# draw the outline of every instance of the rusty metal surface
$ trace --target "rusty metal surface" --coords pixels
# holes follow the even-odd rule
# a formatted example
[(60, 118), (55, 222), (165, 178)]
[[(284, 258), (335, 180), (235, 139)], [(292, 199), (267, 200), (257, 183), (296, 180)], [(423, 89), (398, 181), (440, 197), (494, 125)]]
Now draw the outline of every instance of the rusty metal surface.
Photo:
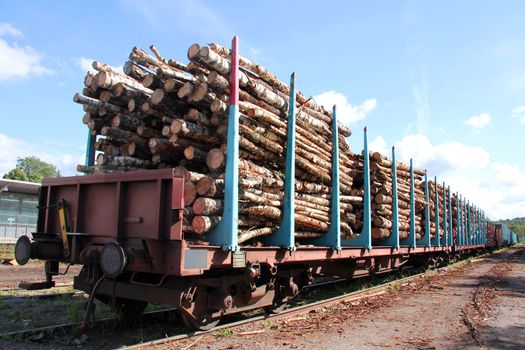
[[(344, 247), (339, 251), (331, 249), (327, 247), (298, 247), (295, 251), (291, 252), (273, 247), (265, 247), (261, 248), (253, 247), (243, 247), (242, 249), (246, 255), (246, 261), (251, 262), (293, 263), (310, 261), (339, 260), (377, 257), (398, 256), (413, 254), (436, 253), (444, 252), (467, 251), (483, 248), (483, 245), (470, 245), (472, 246), (450, 247), (421, 247), (413, 248), (403, 247), (396, 249), (389, 247), (374, 247), (370, 250), (357, 247)], [(190, 249), (195, 250), (206, 250), (208, 253), (208, 268), (215, 267), (222, 267), (231, 265), (233, 257), (231, 252), (222, 251), (219, 247), (199, 246), (191, 246)]]
[(67, 210), (69, 222), (68, 232), (86, 233), (92, 236), (109, 237), (120, 239), (132, 238), (153, 239), (165, 239), (171, 224), (171, 197), (172, 173), (170, 168), (162, 170), (129, 172), (130, 173), (69, 177), (44, 180), (43, 185), (45, 196), (45, 203), (47, 208), (44, 213), (44, 220), (38, 228), (38, 232), (53, 233), (59, 232), (60, 228), (55, 206), (60, 200), (65, 199), (68, 205)]
[[(69, 225), (68, 232), (83, 233), (87, 235), (71, 235), (73, 251), (71, 261), (83, 264), (80, 249), (87, 253), (100, 250), (103, 245), (112, 241), (119, 241), (131, 257), (128, 270), (185, 276), (202, 274), (206, 270), (216, 268), (233, 267), (233, 253), (223, 250), (216, 246), (188, 246), (183, 236), (181, 220), (183, 207), (183, 179), (173, 177), (171, 169), (154, 170), (49, 179), (44, 180), (41, 193), (41, 216), (38, 229), (39, 233), (56, 234), (60, 231), (56, 205), (62, 199), (66, 199)], [(374, 247), (370, 250), (358, 247), (344, 247), (340, 250), (333, 250), (328, 247), (309, 246), (299, 247), (294, 252), (272, 247), (242, 247), (246, 262), (285, 264), (289, 263), (367, 258), (429, 253), (452, 252), (458, 249), (467, 250), (483, 247), (479, 245), (456, 247), (402, 247), (398, 249), (390, 247)], [(185, 254), (189, 254), (189, 262), (185, 261)]]
[(503, 235), (502, 228), (501, 224), (491, 223), (487, 223), (487, 246), (489, 247), (493, 247), (495, 248), (503, 246)]

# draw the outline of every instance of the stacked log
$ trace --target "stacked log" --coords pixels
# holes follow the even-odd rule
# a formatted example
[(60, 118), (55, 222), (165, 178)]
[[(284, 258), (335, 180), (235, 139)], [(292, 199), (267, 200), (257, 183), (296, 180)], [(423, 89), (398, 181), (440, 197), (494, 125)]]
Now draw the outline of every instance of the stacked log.
[[(389, 237), (392, 231), (393, 209), (393, 185), (392, 162), (391, 160), (377, 152), (370, 153), (370, 187), (372, 214), (372, 239), (376, 241), (380, 241)], [(410, 168), (405, 164), (398, 162), (396, 166), (398, 201), (398, 212), (399, 238), (403, 239), (407, 238), (410, 231)], [(414, 193), (416, 212), (416, 235), (421, 233), (420, 218), (420, 209), (425, 207), (425, 199), (424, 192), (419, 189), (418, 185), (421, 181), (422, 171), (414, 169), (414, 178), (415, 184)]]
[[(133, 48), (121, 72), (101, 62), (93, 62), (94, 73), (87, 73), (82, 92), (74, 95), (74, 101), (82, 105), (85, 113), (82, 119), (96, 139), (94, 147), (97, 152), (96, 165), (77, 167), (80, 172), (90, 173), (131, 171), (140, 169), (173, 168), (174, 174), (185, 179), (184, 193), (185, 211), (183, 229), (186, 239), (204, 243), (205, 235), (220, 222), (224, 204), (225, 162), (226, 161), (230, 63), (230, 50), (214, 43), (204, 46), (194, 44), (187, 50), (188, 64), (165, 58), (151, 45), (151, 54), (139, 48)], [(239, 225), (238, 240), (240, 244), (262, 245), (264, 236), (273, 235), (282, 221), (285, 158), (290, 87), (260, 65), (240, 56), (239, 86), (240, 133), (239, 186)], [(332, 157), (332, 114), (298, 91), (296, 97), (296, 124), (295, 235), (299, 244), (309, 244), (308, 239), (319, 237), (326, 233), (330, 225)], [(352, 238), (363, 229), (363, 155), (352, 153), (346, 139), (352, 132), (339, 124), (340, 199), (341, 233), (343, 239)], [(393, 216), (392, 160), (378, 153), (370, 153), (369, 158), (373, 241), (377, 243), (391, 236)], [(443, 204), (448, 191), (438, 184), (439, 222), (435, 223), (435, 187), (429, 181), (429, 201), (425, 200), (423, 171), (414, 170), (415, 220), (416, 239), (421, 239), (425, 233), (426, 209), (429, 208), (430, 235), (444, 235)], [(407, 238), (410, 228), (410, 174), (408, 165), (398, 162), (396, 166), (400, 239)], [(457, 197), (452, 195), (453, 232), (458, 230), (457, 215), (459, 209), (466, 219), (466, 209), (457, 207)]]
[(456, 243), (457, 241), (457, 237), (459, 230), (458, 225), (457, 214), (458, 216), (459, 207), (458, 209), (459, 200), (456, 195), (456, 193), (452, 193), (451, 195), (452, 213), (452, 224), (453, 238)]
[[(457, 236), (461, 229), (463, 233), (463, 244), (466, 244), (468, 225), (468, 216), (470, 211), (471, 224), (471, 228), (472, 232), (471, 239), (473, 239), (475, 232), (474, 228), (474, 224), (477, 219), (475, 217), (476, 214), (474, 208), (470, 207), (468, 211), (463, 198), (460, 205), (460, 201), (455, 193), (451, 194), (452, 210), (453, 218), (452, 216), (453, 228), (453, 235), (455, 240), (457, 240)], [(462, 217), (462, 226), (460, 227), (457, 219), (458, 217), (458, 212), (460, 217)]]
[[(371, 216), (372, 238), (374, 243), (379, 243), (392, 235), (393, 215), (393, 185), (392, 160), (377, 152), (370, 152), (369, 156), (370, 172)], [(398, 222), (399, 236), (401, 240), (408, 237), (410, 230), (410, 166), (397, 161), (396, 168), (398, 199)], [(425, 197), (424, 171), (414, 168), (414, 193), (415, 225), (416, 239), (420, 240), (425, 235), (426, 211), (427, 204)], [(359, 155), (353, 155), (356, 160), (356, 167), (353, 172), (354, 184), (351, 193), (355, 196), (363, 196), (364, 192), (363, 183), (363, 157)], [(430, 227), (430, 238), (434, 238), (436, 230), (435, 219), (435, 196), (434, 183), (429, 180), (429, 200), (428, 204)], [(438, 183), (439, 215), (439, 234), (441, 238), (444, 233), (444, 211), (444, 199), (449, 193)], [(354, 210), (354, 224), (350, 226), (354, 232), (361, 232), (363, 224), (363, 205), (355, 205)], [(455, 199), (452, 195), (453, 209), (455, 204)], [(457, 225), (454, 218), (454, 225)]]
[[(438, 203), (439, 201), (438, 210), (438, 219), (439, 225), (436, 232), (435, 213), (436, 208), (435, 197), (435, 184), (433, 181), (429, 181), (429, 203), (430, 217), (431, 237), (433, 238), (437, 231), (439, 234), (440, 239), (445, 235), (444, 226), (444, 201), (446, 196), (448, 196), (448, 190), (441, 185), (442, 184), (437, 184), (438, 194)], [(448, 207), (447, 210), (447, 217), (448, 215)]]
[[(226, 154), (227, 118), (229, 87), (228, 81), (231, 67), (229, 50), (216, 44), (202, 47), (194, 43), (188, 50), (189, 64), (163, 58), (156, 48), (151, 47), (153, 55), (134, 47), (121, 73), (100, 62), (92, 63), (97, 74), (87, 73), (83, 91), (74, 97), (74, 101), (83, 105), (85, 113), (82, 120), (97, 138), (95, 148), (98, 153), (96, 165), (89, 167), (79, 166), (77, 170), (91, 173), (174, 167), (176, 172), (185, 179), (185, 200), (186, 210), (184, 232), (199, 238), (214, 228), (220, 220), (223, 207), (224, 173)], [(243, 57), (240, 61), (240, 160), (239, 164), (240, 192), (239, 243), (261, 244), (261, 237), (275, 232), (281, 222), (283, 202), (284, 166), (289, 95), (290, 88), (261, 66)], [(295, 207), (296, 237), (299, 241), (320, 236), (326, 232), (330, 224), (332, 114), (311, 100), (297, 92), (296, 139), (296, 186)], [(356, 167), (355, 159), (345, 138), (351, 135), (349, 128), (339, 125), (341, 210), (342, 220), (341, 231), (344, 238), (352, 238), (355, 219), (353, 206), (362, 202), (362, 196), (352, 196), (353, 176)]]
[[(393, 222), (393, 174), (392, 170), (393, 164), (391, 160), (377, 152), (370, 152), (370, 184), (372, 216), (372, 237), (373, 241), (378, 242), (387, 238), (391, 235)], [(398, 201), (398, 220), (399, 238), (404, 239), (408, 237), (410, 230), (410, 167), (403, 163), (397, 161), (396, 169)], [(425, 198), (424, 191), (420, 189), (425, 172), (414, 168), (414, 181), (415, 217), (416, 239), (420, 238), (424, 231), (424, 218)]]

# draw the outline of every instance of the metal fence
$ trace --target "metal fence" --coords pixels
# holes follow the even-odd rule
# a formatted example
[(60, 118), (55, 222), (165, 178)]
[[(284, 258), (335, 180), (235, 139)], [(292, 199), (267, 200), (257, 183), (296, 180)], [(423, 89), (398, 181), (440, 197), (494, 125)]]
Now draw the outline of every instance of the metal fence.
[(23, 235), (27, 235), (31, 237), (31, 232), (35, 232), (38, 213), (37, 207), (38, 203), (37, 195), (35, 194), (12, 192), (0, 192), (0, 238), (17, 238)]
[(10, 224), (0, 223), (0, 238), (17, 238), (23, 235), (28, 235), (26, 236), (32, 237), (31, 233), (36, 231), (36, 225), (18, 224)]

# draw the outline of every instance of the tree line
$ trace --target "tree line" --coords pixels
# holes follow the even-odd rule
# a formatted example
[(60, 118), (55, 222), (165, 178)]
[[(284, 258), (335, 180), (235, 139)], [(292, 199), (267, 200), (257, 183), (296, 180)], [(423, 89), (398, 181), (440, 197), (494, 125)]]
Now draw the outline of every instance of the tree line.
[(41, 183), (43, 179), (48, 178), (59, 177), (61, 176), (60, 172), (56, 166), (46, 162), (35, 156), (28, 156), (26, 157), (21, 157), (17, 158), (17, 165), (11, 170), (2, 176), (4, 179), (8, 179), (22, 181), (37, 183)]

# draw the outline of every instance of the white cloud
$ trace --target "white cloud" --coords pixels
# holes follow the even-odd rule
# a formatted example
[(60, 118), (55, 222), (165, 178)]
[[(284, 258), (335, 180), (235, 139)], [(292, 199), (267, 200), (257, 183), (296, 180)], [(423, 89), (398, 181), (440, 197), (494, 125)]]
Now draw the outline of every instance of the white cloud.
[(15, 27), (10, 23), (4, 22), (0, 22), (0, 36), (7, 35), (9, 35), (13, 37), (23, 37), (23, 35), (22, 31), (21, 31)]
[[(29, 46), (19, 46), (15, 43), (9, 42), (4, 39), (0, 38), (0, 81), (7, 80), (25, 78), (32, 75), (39, 75), (52, 73), (52, 70), (42, 65), (42, 55)], [(23, 36), (23, 33), (9, 23), (0, 23), (0, 36), (5, 35), (9, 35), (15, 37), (19, 37)]]
[(89, 72), (94, 73), (98, 72), (92, 67), (93, 60), (94, 62), (95, 60), (91, 58), (82, 57), (80, 57), (75, 59), (78, 66), (85, 72), (89, 71)]
[(512, 111), (512, 117), (515, 118), (520, 118), (521, 123), (524, 123), (525, 125), (525, 106), (519, 106)]
[[(405, 137), (395, 143), (398, 160), (408, 163), (412, 157), (415, 167), (421, 169), (427, 169), (430, 177), (437, 176), (440, 183), (444, 181), (451, 186), (452, 192), (458, 192), (465, 198), (485, 211), (491, 219), (501, 219), (525, 216), (525, 175), (518, 166), (514, 164), (491, 162), (489, 152), (480, 147), (467, 145), (457, 142), (448, 142), (434, 145), (427, 136), (422, 134), (413, 134)], [(378, 150), (384, 148), (382, 153), (391, 156), (382, 137), (378, 137), (370, 143), (370, 148)]]
[(8, 172), (16, 166), (16, 159), (19, 157), (32, 156), (36, 156), (45, 161), (57, 166), (63, 175), (72, 175), (76, 174), (76, 165), (84, 162), (84, 156), (81, 150), (74, 150), (66, 146), (55, 144), (35, 143), (20, 139), (11, 137), (0, 133), (0, 176)]
[[(82, 71), (86, 72), (88, 71), (94, 74), (98, 71), (94, 69), (92, 65), (95, 60), (95, 59), (91, 58), (81, 57), (76, 57), (78, 58), (74, 58), (75, 63), (82, 69)], [(108, 65), (112, 70), (122, 72), (123, 70), (123, 65), (116, 66)]]
[(465, 121), (465, 124), (469, 126), (476, 132), (478, 132), (483, 128), (491, 123), (491, 118), (489, 114), (487, 113), (481, 113), (481, 114), (474, 116), (471, 117)]
[(400, 159), (407, 162), (412, 158), (416, 167), (428, 168), (432, 174), (439, 175), (451, 170), (466, 169), (473, 169), (471, 168), (483, 169), (488, 166), (490, 158), (489, 153), (480, 147), (474, 146), (467, 146), (458, 142), (451, 142), (435, 145), (432, 144), (430, 140), (426, 135), (418, 134), (405, 136), (402, 140), (395, 142), (396, 149), (399, 155)]
[(390, 156), (390, 151), (386, 145), (386, 143), (383, 137), (381, 136), (377, 136), (373, 141), (369, 142), (368, 147), (370, 151), (378, 152), (384, 155), (386, 155)]
[(377, 100), (374, 98), (366, 100), (359, 105), (353, 106), (348, 100), (347, 96), (339, 92), (333, 91), (328, 91), (315, 96), (314, 99), (317, 103), (323, 106), (328, 110), (332, 110), (332, 106), (336, 105), (337, 109), (337, 115), (339, 122), (347, 126), (351, 123), (365, 119), (369, 113), (373, 111), (377, 106)]

